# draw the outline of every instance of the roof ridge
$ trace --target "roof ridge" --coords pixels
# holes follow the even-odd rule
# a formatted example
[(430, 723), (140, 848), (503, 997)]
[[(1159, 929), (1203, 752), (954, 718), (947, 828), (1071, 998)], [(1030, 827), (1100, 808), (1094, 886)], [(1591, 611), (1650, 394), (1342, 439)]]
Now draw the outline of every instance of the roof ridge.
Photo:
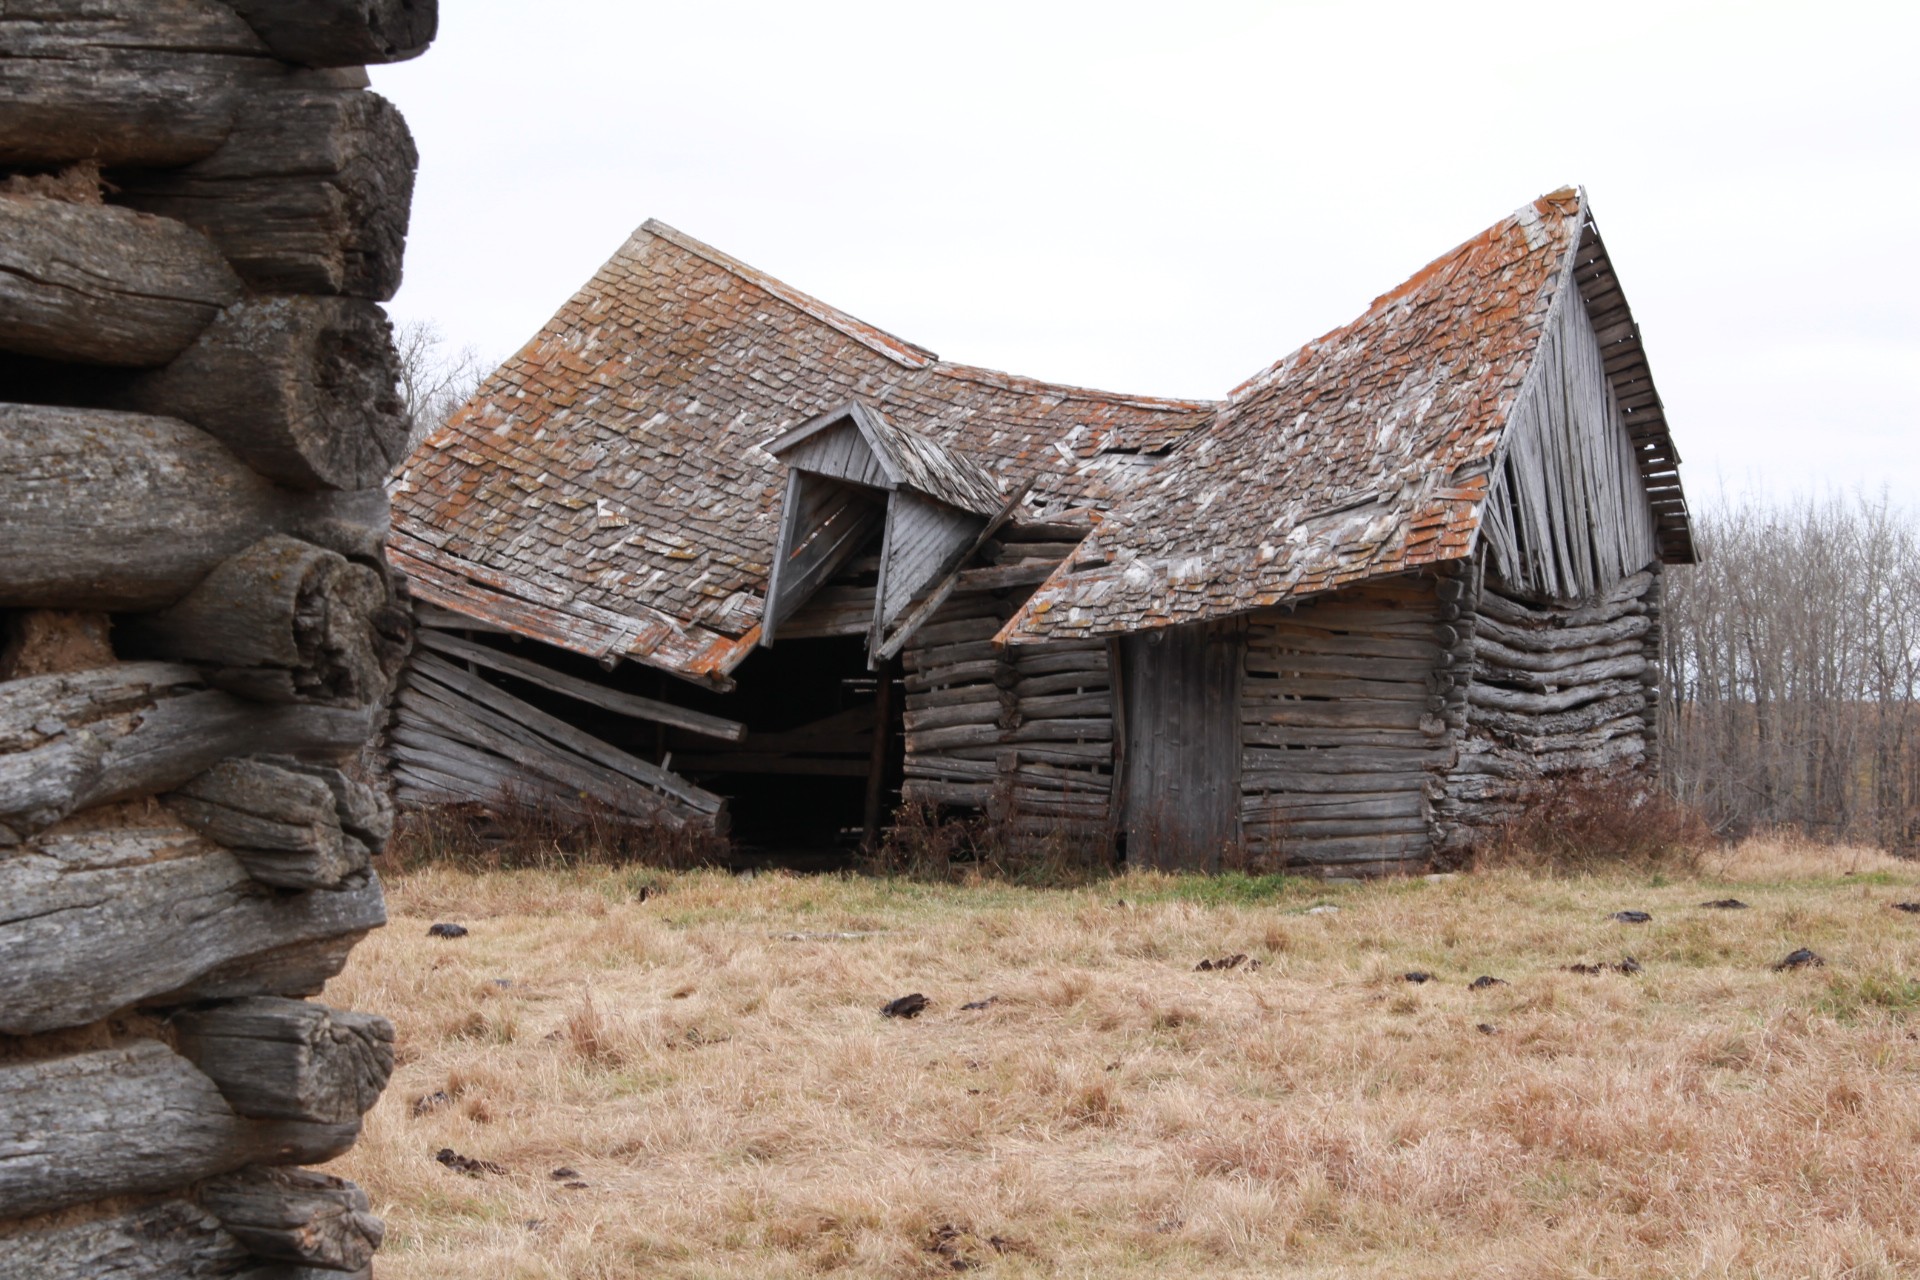
[(1059, 393), (1066, 399), (1090, 400), (1160, 411), (1185, 412), (1209, 411), (1217, 408), (1224, 402), (1217, 399), (1199, 399), (1145, 395), (1107, 391), (1078, 384), (1064, 383), (972, 365), (955, 363), (941, 360), (935, 371), (947, 377), (1010, 389), (1044, 389)]
[(851, 315), (658, 220), (649, 217), (642, 225), (641, 230), (678, 246), (739, 277), (904, 367), (922, 370), (939, 362), (939, 355)]
[(1300, 344), (1231, 388), (1226, 397), (1227, 402), (1238, 400), (1243, 394), (1267, 383), (1297, 356), (1365, 322), (1383, 307), (1445, 270), (1456, 265), (1464, 254), (1476, 247), (1493, 242), (1507, 225), (1530, 213), (1543, 217), (1548, 211), (1541, 206), (1571, 203), (1579, 210), (1584, 204), (1584, 188), (1569, 184), (1541, 196), (1516, 209), (1432, 259), (1394, 287), (1378, 295), (1357, 315), (1348, 321)]

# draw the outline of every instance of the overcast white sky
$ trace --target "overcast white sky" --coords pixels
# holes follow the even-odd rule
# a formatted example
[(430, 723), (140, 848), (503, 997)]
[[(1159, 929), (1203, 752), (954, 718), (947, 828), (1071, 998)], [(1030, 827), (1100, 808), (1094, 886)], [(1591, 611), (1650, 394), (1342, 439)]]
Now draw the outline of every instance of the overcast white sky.
[(496, 360), (518, 348), (651, 215), (944, 357), (1116, 391), (1212, 397), (1365, 308), (1372, 298), (1520, 204), (1567, 182), (1585, 184), (1646, 340), (1693, 497), (1866, 488), (1920, 507), (1920, 217), (1920, 5), (1896, 4), (1014, 4), (648, 4), (622, 0), (444, 0), (440, 39), (421, 60), (373, 71), (374, 87), (403, 108), (422, 155), (398, 319), (427, 319)]

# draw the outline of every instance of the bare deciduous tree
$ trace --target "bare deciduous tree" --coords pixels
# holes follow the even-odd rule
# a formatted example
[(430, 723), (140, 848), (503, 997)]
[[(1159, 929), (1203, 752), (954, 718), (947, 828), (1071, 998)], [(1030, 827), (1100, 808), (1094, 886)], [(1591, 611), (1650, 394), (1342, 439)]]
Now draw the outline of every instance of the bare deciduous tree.
[(1725, 830), (1781, 823), (1835, 838), (1866, 839), (1903, 852), (1920, 845), (1920, 535), (1912, 516), (1885, 500), (1851, 497), (1711, 509), (1694, 518), (1702, 564), (1670, 575), (1665, 611), (1666, 685), (1673, 702), (1663, 753), (1675, 793)]
[(401, 378), (400, 388), (410, 421), (409, 452), (426, 434), (467, 402), (496, 363), (485, 360), (472, 344), (449, 352), (444, 332), (432, 320), (409, 320), (395, 326), (394, 340), (400, 360)]

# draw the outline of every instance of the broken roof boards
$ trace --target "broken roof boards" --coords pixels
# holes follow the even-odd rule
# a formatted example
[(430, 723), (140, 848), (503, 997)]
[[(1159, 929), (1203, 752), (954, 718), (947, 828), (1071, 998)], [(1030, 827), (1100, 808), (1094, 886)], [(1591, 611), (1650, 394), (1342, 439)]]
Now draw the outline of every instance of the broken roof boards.
[[(1545, 427), (1510, 445), (1516, 406), (1537, 389), (1536, 358), (1579, 311), (1599, 347), (1604, 399), (1625, 425), (1627, 451), (1596, 452), (1617, 506), (1629, 459), (1649, 502), (1662, 559), (1692, 559), (1677, 461), (1634, 323), (1582, 194), (1565, 189), (1537, 200), (1424, 268), (1349, 324), (1285, 357), (1217, 403), (1112, 395), (953, 364), (842, 313), (656, 222), (648, 222), (405, 466), (395, 490), (396, 557), (431, 603), (605, 660), (632, 658), (691, 679), (720, 684), (758, 641), (788, 471), (767, 447), (782, 430), (790, 449), (832, 409), (866, 406), (864, 435), (889, 437), (892, 463), (916, 492), (965, 510), (983, 480), (1002, 491), (1028, 481), (1032, 513), (1089, 508), (1105, 516), (1096, 532), (1006, 628), (1006, 641), (1113, 633), (1239, 613), (1469, 553), (1485, 529), (1505, 556), (1538, 555), (1552, 533), (1510, 488), (1508, 460), (1546, 480)], [(1570, 461), (1552, 474), (1562, 500), (1596, 492), (1597, 480)], [(1543, 585), (1585, 584), (1594, 576), (1554, 563)], [(1531, 527), (1531, 553), (1512, 546)]]

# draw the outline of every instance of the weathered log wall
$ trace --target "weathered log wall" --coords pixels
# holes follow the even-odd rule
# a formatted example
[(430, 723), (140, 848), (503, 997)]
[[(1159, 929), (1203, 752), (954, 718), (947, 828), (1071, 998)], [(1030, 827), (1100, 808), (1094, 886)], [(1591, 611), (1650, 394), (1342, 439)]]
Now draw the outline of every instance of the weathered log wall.
[(1416, 576), (1361, 585), (1288, 611), (1253, 614), (1248, 631), (1241, 699), (1242, 765), (1241, 824), (1247, 854), (1266, 865), (1373, 873), (1419, 869), (1431, 856), (1430, 807), (1437, 790), (1437, 771), (1449, 758), (1450, 655), (1458, 646), (1459, 580)]
[(415, 158), (403, 121), (365, 86), (361, 64), (413, 56), (434, 34), (433, 0), (30, 0), (0, 21), (0, 424), (0, 967), (0, 1275), (69, 1278), (366, 1275), (382, 1230), (352, 1185), (288, 1167), (332, 1158), (350, 1146), (392, 1067), (392, 1028), (379, 1016), (330, 1010), (310, 1000), (385, 912), (372, 861), (392, 826), (388, 802), (350, 775), (409, 642), (405, 590), (384, 565), (384, 474), (401, 437), (390, 327), (377, 305), (397, 285)]
[(1548, 601), (1518, 593), (1489, 569), (1471, 597), (1471, 682), (1467, 689), (1456, 760), (1447, 771), (1436, 811), (1439, 846), (1449, 851), (1468, 848), (1479, 834), (1514, 817), (1541, 780), (1586, 772), (1653, 771), (1656, 766), (1659, 709), (1661, 566), (1656, 562), (1583, 601)]
[(1016, 851), (1037, 852), (1058, 848), (1086, 851), (1110, 849), (1113, 839), (1113, 683), (1109, 645), (1103, 640), (1027, 646), (994, 646), (992, 637), (1086, 532), (1083, 525), (1009, 525), (986, 550), (990, 563), (960, 571), (951, 594), (933, 617), (913, 635), (905, 651), (906, 725), (905, 800), (977, 810), (993, 817), (1001, 835)]

